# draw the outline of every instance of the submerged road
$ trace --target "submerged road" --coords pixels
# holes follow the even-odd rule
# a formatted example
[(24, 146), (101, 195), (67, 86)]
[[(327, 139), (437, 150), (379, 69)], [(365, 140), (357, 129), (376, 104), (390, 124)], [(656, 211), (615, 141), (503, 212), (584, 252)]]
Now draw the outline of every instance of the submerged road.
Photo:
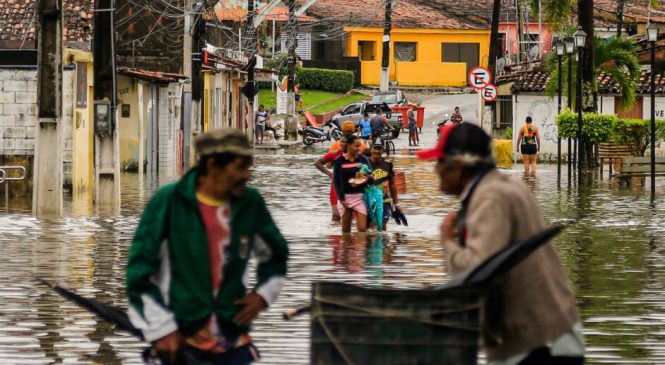
[[(34, 219), (25, 203), (13, 202), (8, 210), (0, 210), (0, 329), (0, 364), (140, 364), (139, 352), (144, 345), (42, 287), (30, 278), (36, 275), (62, 284), (84, 295), (125, 307), (124, 269), (128, 247), (145, 202), (157, 188), (174, 179), (166, 176), (122, 174), (123, 203), (120, 214), (115, 216), (91, 209), (85, 200), (69, 197), (66, 202), (64, 219), (46, 221)], [(309, 302), (311, 281), (336, 280), (374, 287), (421, 288), (447, 281), (444, 265), (444, 253), (438, 242), (439, 223), (446, 212), (456, 209), (457, 200), (439, 195), (432, 164), (418, 161), (404, 148), (407, 136), (401, 136), (394, 162), (397, 168), (406, 172), (408, 191), (401, 199), (410, 223), (409, 227), (398, 227), (391, 222), (388, 233), (344, 240), (340, 235), (340, 226), (329, 221), (328, 193), (329, 181), (311, 165), (323, 151), (321, 147), (290, 154), (265, 154), (257, 156), (253, 184), (262, 191), (279, 226), (290, 242), (291, 252), (289, 279), (279, 301), (256, 321), (253, 335), (264, 357), (263, 364), (309, 364), (309, 315), (303, 315), (288, 323), (281, 319), (282, 311)], [(556, 166), (540, 167), (537, 177), (523, 180), (537, 197), (546, 220), (551, 223), (581, 215), (581, 222), (567, 230), (556, 242), (579, 302), (589, 346), (589, 364), (665, 364), (665, 215), (665, 201), (659, 199), (652, 205), (642, 188), (620, 189), (606, 180), (600, 181), (580, 196), (573, 188), (556, 186)], [(423, 146), (434, 144), (432, 122), (458, 102), (442, 96), (439, 101), (427, 100), (424, 105), (432, 111), (424, 129)], [(520, 166), (504, 172), (521, 178)], [(660, 184), (657, 189), (663, 197), (665, 185)]]

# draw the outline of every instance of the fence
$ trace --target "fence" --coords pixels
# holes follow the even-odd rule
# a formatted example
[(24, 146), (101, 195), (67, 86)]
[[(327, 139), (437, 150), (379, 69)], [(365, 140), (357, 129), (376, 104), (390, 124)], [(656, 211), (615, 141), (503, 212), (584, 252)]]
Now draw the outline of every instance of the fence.
[[(5, 189), (5, 203), (7, 204), (9, 200), (9, 181), (21, 181), (25, 179), (27, 174), (25, 166), (13, 165), (14, 166), (9, 166), (0, 166), (0, 184), (5, 184), (4, 191)], [(14, 175), (9, 173), (13, 170), (17, 170), (22, 173), (18, 176), (11, 176)]]

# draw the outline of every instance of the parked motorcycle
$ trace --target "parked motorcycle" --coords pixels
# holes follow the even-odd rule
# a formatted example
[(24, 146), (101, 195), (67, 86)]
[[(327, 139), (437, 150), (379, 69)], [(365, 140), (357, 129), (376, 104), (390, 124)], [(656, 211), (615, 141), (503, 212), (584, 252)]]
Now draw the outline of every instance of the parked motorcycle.
[(306, 126), (303, 131), (299, 131), (303, 137), (303, 144), (306, 146), (310, 146), (315, 143), (319, 142), (330, 141), (334, 140), (335, 141), (339, 140), (343, 134), (339, 127), (331, 120), (324, 124), (323, 128), (316, 127), (311, 125)]

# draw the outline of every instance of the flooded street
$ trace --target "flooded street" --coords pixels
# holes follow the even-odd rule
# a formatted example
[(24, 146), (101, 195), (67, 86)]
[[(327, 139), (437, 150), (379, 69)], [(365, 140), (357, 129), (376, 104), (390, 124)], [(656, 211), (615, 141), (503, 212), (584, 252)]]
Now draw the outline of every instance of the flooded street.
[[(127, 251), (144, 204), (157, 188), (171, 179), (148, 176), (141, 180), (135, 174), (126, 174), (121, 177), (123, 200), (120, 216), (112, 216), (103, 210), (96, 211), (77, 199), (66, 199), (66, 218), (56, 221), (41, 221), (33, 218), (26, 203), (11, 202), (8, 211), (0, 207), (0, 268), (0, 359), (3, 364), (97, 363), (104, 364), (140, 364), (139, 352), (144, 345), (63, 299), (32, 279), (39, 276), (101, 301), (125, 307), (124, 272)], [(261, 190), (277, 223), (290, 243), (289, 279), (277, 303), (256, 322), (253, 335), (263, 355), (263, 364), (309, 364), (309, 317), (305, 315), (289, 322), (282, 321), (281, 313), (309, 302), (310, 282), (324, 279), (357, 283), (373, 287), (420, 288), (444, 282), (443, 252), (438, 242), (439, 224), (445, 213), (456, 208), (457, 200), (439, 195), (432, 163), (417, 162), (410, 154), (395, 157), (396, 168), (406, 172), (409, 193), (401, 198), (411, 226), (399, 227), (391, 221), (387, 234), (341, 240), (339, 226), (331, 224), (328, 197), (329, 181), (311, 165), (320, 151), (307, 154), (265, 155), (257, 156), (253, 184)], [(657, 187), (661, 197), (653, 205), (642, 188), (620, 189), (604, 179), (581, 197), (564, 183), (560, 191), (556, 185), (556, 165), (541, 166), (538, 177), (525, 181), (536, 195), (548, 224), (578, 216), (582, 220), (562, 234), (556, 243), (574, 287), (582, 313), (588, 344), (589, 364), (665, 364), (665, 226), (665, 186)], [(504, 172), (521, 177), (521, 167)]]

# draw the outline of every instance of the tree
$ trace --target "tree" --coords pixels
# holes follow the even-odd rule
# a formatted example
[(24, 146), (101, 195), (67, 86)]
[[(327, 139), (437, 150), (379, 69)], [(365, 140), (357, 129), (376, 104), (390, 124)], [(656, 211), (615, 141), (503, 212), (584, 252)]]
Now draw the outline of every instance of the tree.
[[(595, 47), (593, 54), (595, 58), (593, 62), (596, 65), (592, 73), (592, 78), (594, 81), (592, 85), (595, 93), (598, 89), (597, 81), (602, 72), (610, 76), (613, 81), (617, 82), (620, 88), (620, 108), (627, 109), (634, 105), (636, 100), (636, 86), (639, 80), (640, 74), (640, 67), (636, 53), (636, 44), (631, 38), (616, 37), (603, 40), (597, 38), (594, 43)], [(550, 52), (545, 61), (545, 65), (549, 78), (546, 88), (546, 94), (552, 97), (557, 94), (557, 83), (559, 70), (557, 68), (557, 57), (554, 52)], [(567, 95), (567, 83), (563, 83), (562, 95)], [(574, 85), (571, 93), (574, 106), (576, 91)], [(562, 76), (565, 80), (567, 77), (567, 68), (563, 67)], [(573, 79), (576, 79), (576, 67), (572, 67)], [(573, 57), (573, 64), (576, 66), (576, 62)]]

